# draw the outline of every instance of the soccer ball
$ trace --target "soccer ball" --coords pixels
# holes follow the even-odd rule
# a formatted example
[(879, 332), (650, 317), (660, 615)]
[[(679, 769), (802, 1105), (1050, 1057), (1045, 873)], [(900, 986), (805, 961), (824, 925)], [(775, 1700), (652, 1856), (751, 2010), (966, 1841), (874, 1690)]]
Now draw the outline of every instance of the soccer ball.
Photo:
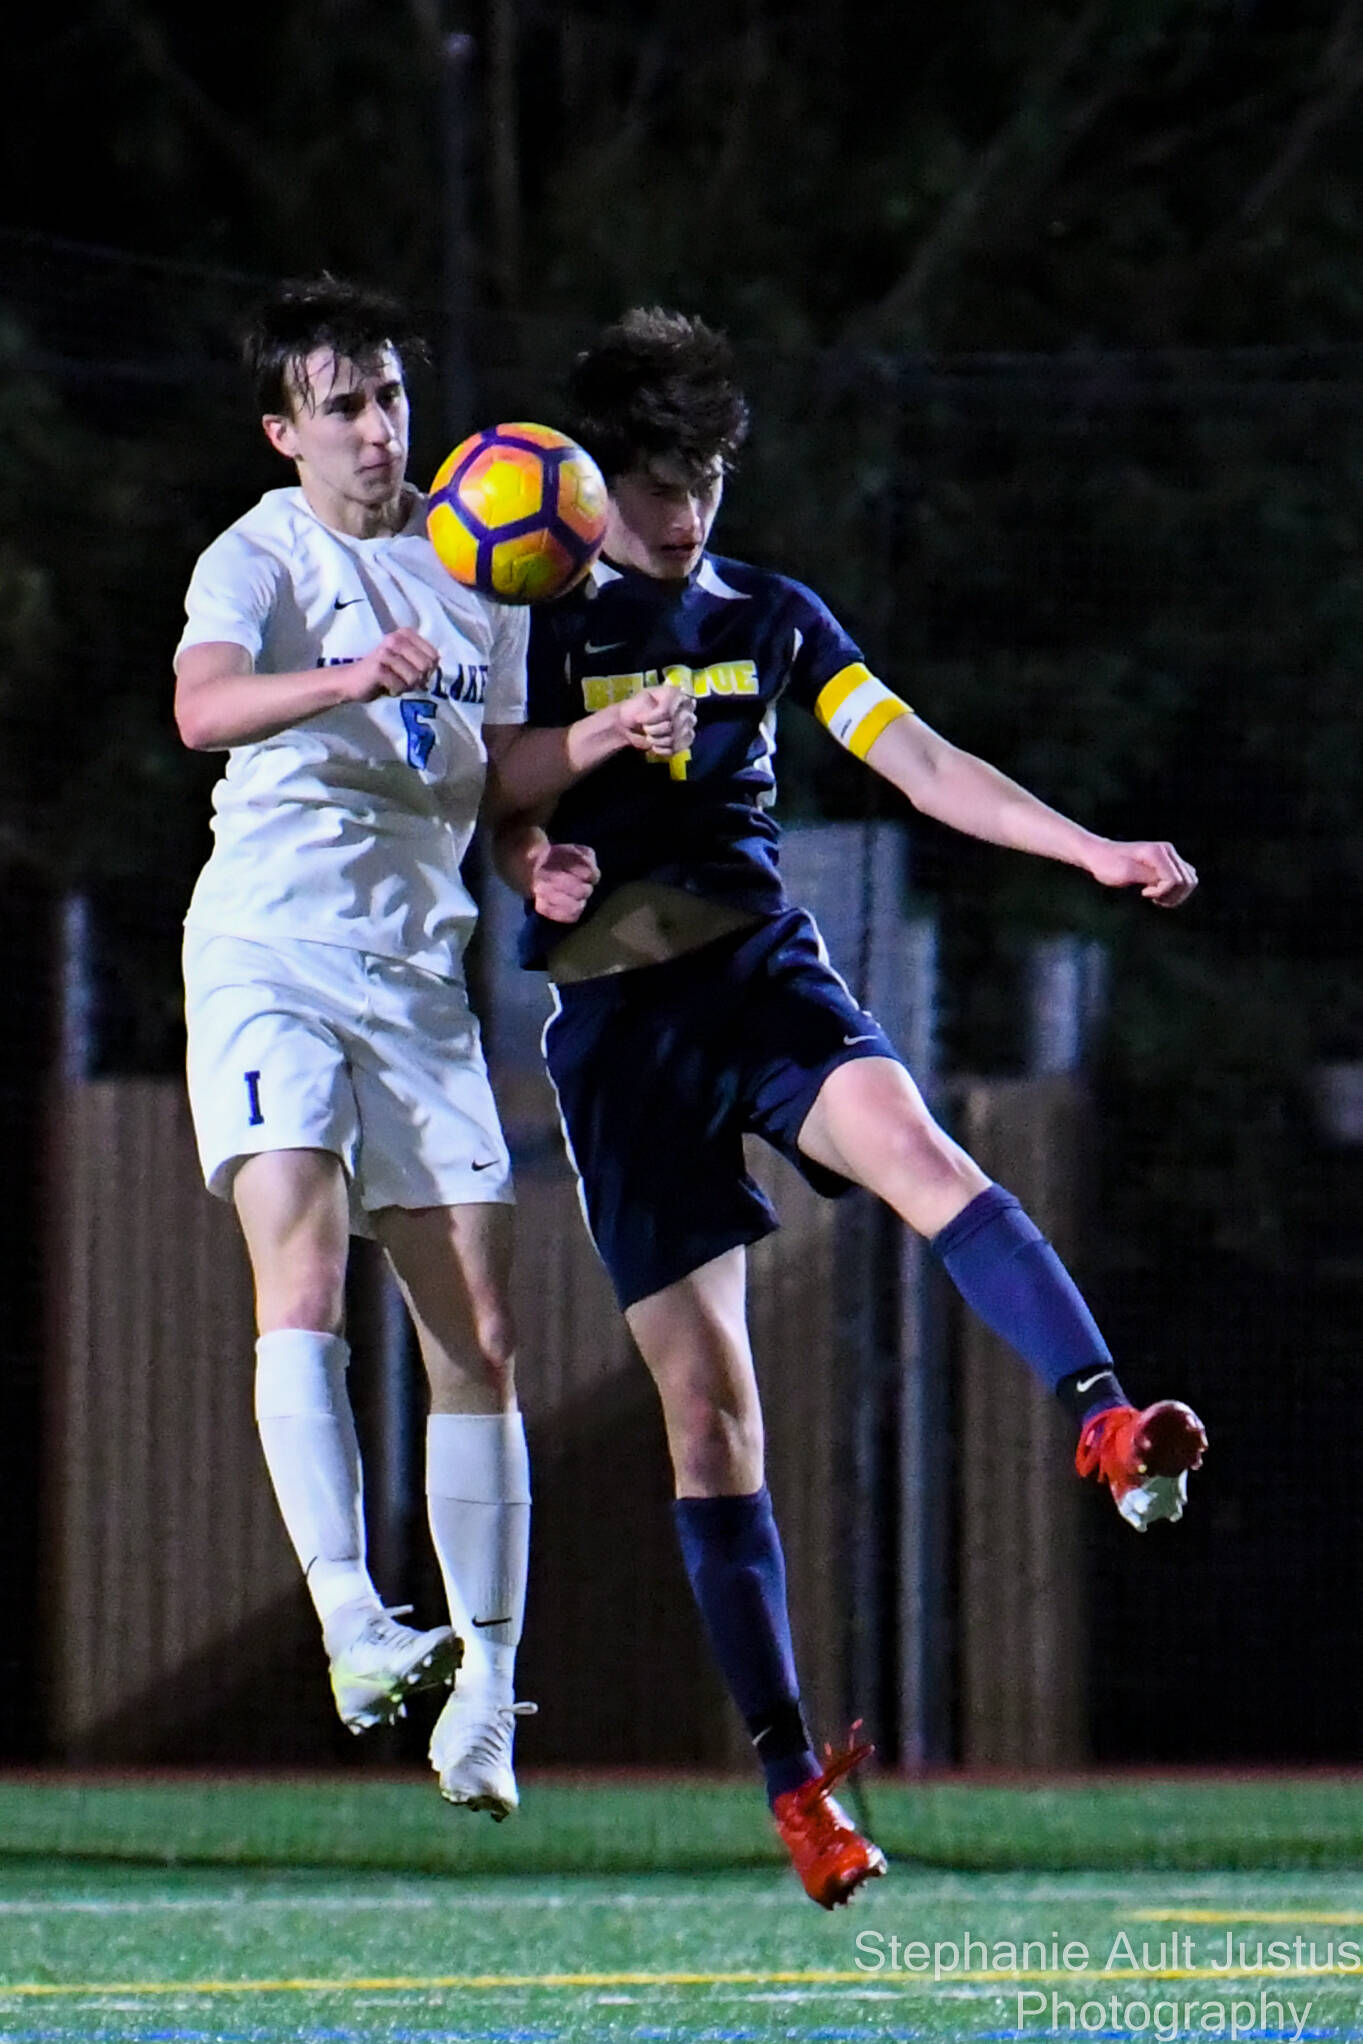
[(570, 438), (551, 428), (531, 423), (510, 423), (484, 429), (464, 440), (441, 465), (431, 487), (427, 526), (431, 542), (444, 567), (458, 582), (506, 604), (527, 604), (559, 597), (586, 576), (604, 541), (608, 500), (605, 482), (593, 459)]

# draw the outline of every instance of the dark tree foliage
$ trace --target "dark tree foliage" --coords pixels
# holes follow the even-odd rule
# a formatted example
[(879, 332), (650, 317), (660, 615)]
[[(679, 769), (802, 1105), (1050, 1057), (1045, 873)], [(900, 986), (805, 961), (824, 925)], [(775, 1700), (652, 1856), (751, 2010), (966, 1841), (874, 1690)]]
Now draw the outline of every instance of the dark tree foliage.
[[(401, 0), (379, 9), (349, 0), (195, 10), (164, 0), (91, 0), (56, 17), (28, 12), (7, 36), (14, 112), (2, 139), (8, 191), (26, 193), (21, 223), (113, 244), (261, 270), (357, 267), (418, 297), (434, 296), (442, 252), (441, 46), (451, 32), (472, 37), (469, 213), (477, 276), (501, 309), (605, 316), (641, 294), (701, 303), (741, 331), (786, 345), (846, 341), (962, 349), (1351, 338), (1358, 311), (1363, 8), (1347, 0), (1069, 0), (1067, 7), (970, 0), (950, 9), (905, 9), (899, 2), (660, 0), (643, 13), (623, 0), (487, 0), (479, 7)], [(77, 148), (81, 177), (34, 180), (44, 148)]]

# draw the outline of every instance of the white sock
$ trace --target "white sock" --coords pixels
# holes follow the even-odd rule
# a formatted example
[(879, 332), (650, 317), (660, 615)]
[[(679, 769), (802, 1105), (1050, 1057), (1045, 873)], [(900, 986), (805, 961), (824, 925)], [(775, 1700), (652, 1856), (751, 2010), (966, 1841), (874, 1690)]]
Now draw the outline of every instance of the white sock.
[(359, 1618), (382, 1606), (366, 1567), (361, 1461), (346, 1384), (349, 1350), (343, 1339), (321, 1332), (290, 1328), (262, 1335), (256, 1345), (255, 1408), (258, 1428), (278, 1503), (323, 1628), (342, 1606), (356, 1604)]
[(446, 1587), (454, 1630), (465, 1643), (465, 1668), (471, 1670), (486, 1658), (494, 1673), (510, 1684), (523, 1623), (528, 1563), (530, 1508), (529, 1464), (522, 1417), (519, 1410), (494, 1414), (432, 1414), (427, 1427), (427, 1502), (433, 1542)]

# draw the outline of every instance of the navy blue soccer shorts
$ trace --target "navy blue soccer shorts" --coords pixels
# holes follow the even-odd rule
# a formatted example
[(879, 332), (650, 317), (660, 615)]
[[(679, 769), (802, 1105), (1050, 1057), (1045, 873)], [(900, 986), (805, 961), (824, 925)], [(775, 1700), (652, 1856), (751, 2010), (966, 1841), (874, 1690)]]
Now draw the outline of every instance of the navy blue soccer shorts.
[(794, 908), (672, 960), (562, 986), (545, 1037), (546, 1055), (592, 1235), (623, 1308), (654, 1294), (733, 1247), (755, 1242), (779, 1226), (773, 1207), (747, 1172), (741, 1137), (753, 1131), (786, 1157), (821, 1195), (838, 1196), (849, 1182), (799, 1152), (798, 1134), (828, 1074), (861, 1056), (899, 1058), (891, 1041), (828, 964), (815, 924), (806, 912)]

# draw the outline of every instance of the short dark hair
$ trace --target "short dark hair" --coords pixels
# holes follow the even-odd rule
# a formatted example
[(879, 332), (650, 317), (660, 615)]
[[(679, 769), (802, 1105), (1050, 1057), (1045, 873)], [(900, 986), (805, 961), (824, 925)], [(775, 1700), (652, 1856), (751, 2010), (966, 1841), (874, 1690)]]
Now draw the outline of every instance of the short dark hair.
[(631, 309), (576, 358), (567, 380), (571, 431), (599, 464), (607, 480), (661, 457), (677, 464), (689, 480), (700, 481), (717, 459), (729, 469), (747, 434), (749, 416), (728, 338), (696, 318), (658, 307)]
[(366, 366), (390, 347), (403, 359), (425, 356), (425, 346), (400, 303), (386, 295), (324, 273), (315, 279), (288, 281), (258, 307), (243, 338), (242, 353), (262, 413), (288, 416), (309, 355), (319, 348), (330, 348), (336, 356)]

